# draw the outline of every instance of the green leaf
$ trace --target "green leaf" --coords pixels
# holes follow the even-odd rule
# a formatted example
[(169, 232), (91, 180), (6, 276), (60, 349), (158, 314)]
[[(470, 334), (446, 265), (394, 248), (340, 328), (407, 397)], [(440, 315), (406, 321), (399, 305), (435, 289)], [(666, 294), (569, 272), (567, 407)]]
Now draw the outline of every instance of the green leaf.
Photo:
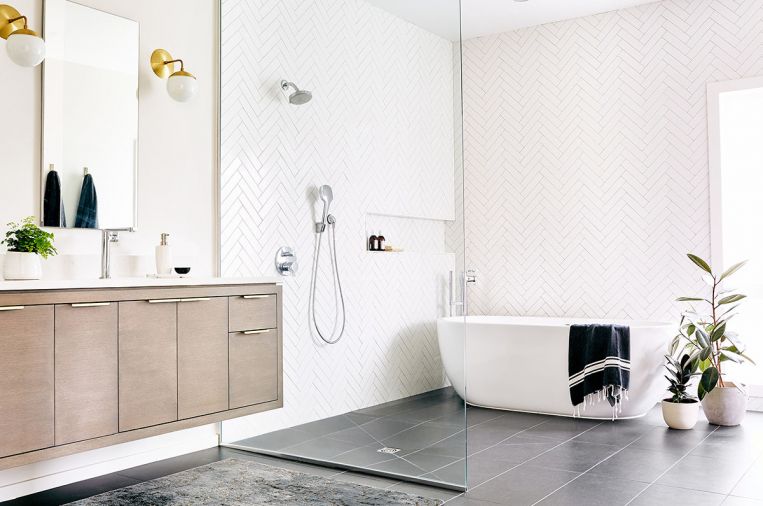
[(718, 382), (719, 376), (718, 370), (714, 367), (708, 367), (703, 373), (700, 380), (698, 389), (698, 393), (701, 401), (705, 395), (713, 390)]
[(692, 297), (680, 297), (675, 300), (678, 302), (699, 302), (704, 301), (706, 300), (702, 298)]
[(733, 352), (729, 351), (725, 349), (720, 349), (721, 359), (725, 358), (739, 364), (743, 363), (744, 361), (743, 357)]
[(733, 265), (722, 274), (719, 279), (718, 282), (722, 281), (733, 274), (741, 268), (748, 262), (744, 261)]
[(737, 302), (742, 300), (747, 297), (744, 295), (739, 294), (735, 294), (735, 295), (726, 296), (718, 301), (718, 305), (723, 305), (732, 303)]
[(709, 346), (701, 350), (700, 356), (700, 360), (705, 361), (709, 360), (709, 358), (712, 352), (712, 348), (713, 347)]
[(726, 325), (724, 322), (715, 328), (714, 328), (709, 339), (713, 342), (715, 342), (722, 338), (725, 333), (726, 327)]
[(695, 255), (691, 254), (687, 254), (688, 258), (694, 263), (702, 269), (708, 273), (712, 275), (712, 270), (708, 263), (699, 257)]
[(697, 328), (696, 335), (697, 340), (703, 349), (709, 346), (711, 341), (708, 335), (704, 329)]

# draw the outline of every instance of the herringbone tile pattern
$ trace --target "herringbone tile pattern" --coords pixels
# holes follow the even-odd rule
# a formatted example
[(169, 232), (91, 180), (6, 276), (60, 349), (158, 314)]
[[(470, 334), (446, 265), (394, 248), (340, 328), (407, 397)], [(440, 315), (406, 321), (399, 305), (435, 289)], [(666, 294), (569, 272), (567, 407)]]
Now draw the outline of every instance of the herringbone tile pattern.
[[(258, 417), (251, 431), (266, 432), (441, 387), (445, 383), (436, 340), (435, 320), (446, 311), (444, 289), (454, 258), (443, 249), (444, 220), (453, 218), (453, 89), (452, 44), (358, 0), (222, 0), (222, 271), (227, 277), (274, 273), (273, 258), (279, 246), (289, 245), (297, 249), (302, 269), (297, 278), (284, 278), (284, 343), (285, 409)], [(313, 224), (322, 209), (315, 201), (317, 185), (332, 184), (335, 198), (331, 212), (336, 216), (339, 266), (347, 304), (347, 332), (340, 344), (326, 347), (312, 335), (308, 323), (308, 301), (314, 242)], [(366, 215), (370, 213), (426, 218), (421, 220), (393, 219), (383, 221), (388, 241), (411, 252), (400, 254), (366, 253)], [(323, 327), (328, 326), (335, 312), (328, 255), (323, 253), (316, 311)], [(278, 85), (283, 78), (314, 92), (313, 101), (300, 107), (289, 105)], [(437, 238), (439, 248), (423, 250), (408, 243), (415, 238)]]
[(710, 250), (706, 98), (706, 83), (763, 74), (763, 2), (756, 0), (667, 0), (629, 9), (469, 40), (464, 45), (465, 202), (467, 265), (481, 271), (480, 281), (470, 292), (471, 311), (480, 314), (555, 315), (675, 320), (678, 311), (674, 297), (701, 289), (695, 268), (684, 258), (687, 251), (707, 256)]

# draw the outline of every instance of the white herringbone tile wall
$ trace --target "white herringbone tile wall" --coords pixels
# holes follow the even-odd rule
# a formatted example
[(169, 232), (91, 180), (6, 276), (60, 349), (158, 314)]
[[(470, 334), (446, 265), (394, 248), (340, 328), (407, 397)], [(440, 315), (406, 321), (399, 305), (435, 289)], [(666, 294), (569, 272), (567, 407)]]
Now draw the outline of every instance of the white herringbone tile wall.
[(759, 0), (666, 0), (634, 8), (465, 41), (464, 46), (464, 133), (467, 266), (480, 270), (479, 282), (470, 292), (471, 312), (481, 314), (578, 316), (676, 320), (679, 313), (673, 299), (699, 289), (697, 271), (684, 257), (690, 251), (707, 257), (710, 251), (706, 97), (706, 83), (763, 74), (763, 3)]
[[(222, 271), (225, 276), (274, 274), (274, 252), (284, 244), (296, 248), (302, 269), (296, 278), (284, 278), (284, 409), (226, 423), (224, 437), (229, 441), (438, 388), (445, 383), (436, 338), (436, 318), (446, 312), (447, 271), (453, 269), (454, 255), (444, 249), (445, 221), (454, 219), (454, 139), (453, 44), (358, 0), (222, 0)], [(334, 192), (332, 212), (337, 218), (338, 260), (347, 306), (347, 331), (341, 343), (328, 347), (312, 335), (308, 323), (308, 301), (314, 242), (313, 224), (322, 208), (315, 200), (317, 185), (331, 184)], [(325, 242), (319, 281), (317, 313), (325, 328), (334, 314), (330, 269)], [(410, 250), (399, 255), (365, 252), (367, 218), (376, 226), (383, 226), (388, 241)], [(290, 105), (278, 85), (285, 78), (314, 93), (313, 101), (300, 107)], [(399, 244), (426, 237), (435, 248)], [(458, 2), (452, 1), (454, 20), (458, 19)], [(401, 218), (379, 218), (380, 213)]]

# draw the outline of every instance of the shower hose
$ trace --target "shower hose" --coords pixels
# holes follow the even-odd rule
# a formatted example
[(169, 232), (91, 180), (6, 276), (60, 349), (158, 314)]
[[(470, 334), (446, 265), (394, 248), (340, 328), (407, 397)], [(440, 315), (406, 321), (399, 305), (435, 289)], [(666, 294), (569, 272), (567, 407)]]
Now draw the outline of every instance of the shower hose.
[[(320, 338), (327, 344), (334, 344), (339, 342), (343, 335), (345, 329), (346, 317), (345, 305), (338, 267), (336, 252), (336, 238), (335, 227), (336, 221), (333, 215), (328, 215), (327, 220), (328, 225), (329, 247), (329, 254), (331, 258), (331, 263), (334, 294), (334, 303), (335, 311), (333, 328), (329, 334), (320, 328), (315, 315), (315, 307), (318, 269), (323, 236), (325, 235), (323, 231), (317, 232), (312, 269), (312, 273), (309, 306), (309, 318), (313, 327)], [(341, 309), (341, 317), (335, 312), (337, 308)], [(341, 324), (337, 330), (340, 319)]]

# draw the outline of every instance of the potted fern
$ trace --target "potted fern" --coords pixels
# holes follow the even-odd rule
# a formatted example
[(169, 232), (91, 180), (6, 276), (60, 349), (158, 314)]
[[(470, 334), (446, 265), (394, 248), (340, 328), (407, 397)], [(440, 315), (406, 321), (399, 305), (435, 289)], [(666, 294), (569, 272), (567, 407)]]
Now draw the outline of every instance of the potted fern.
[(665, 376), (670, 385), (668, 389), (673, 396), (663, 400), (661, 404), (664, 421), (670, 428), (684, 430), (693, 428), (697, 423), (699, 408), (699, 402), (697, 398), (691, 395), (688, 391), (689, 384), (699, 366), (699, 359), (686, 353), (678, 359), (666, 354), (666, 369), (669, 374)]
[(728, 329), (728, 325), (745, 296), (723, 288), (723, 282), (744, 266), (746, 262), (735, 264), (721, 274), (715, 273), (709, 264), (698, 256), (689, 254), (689, 259), (705, 273), (705, 279), (710, 287), (710, 294), (706, 297), (682, 297), (676, 300), (691, 303), (690, 309), (684, 312), (679, 333), (674, 339), (671, 345), (671, 356), (683, 345), (683, 350), (690, 355), (690, 360), (699, 360), (698, 365), (701, 375), (698, 385), (698, 395), (708, 421), (713, 424), (725, 426), (739, 425), (745, 416), (747, 403), (747, 393), (742, 387), (729, 380), (724, 372), (723, 366), (730, 362), (741, 364), (747, 362), (754, 363), (745, 353), (745, 349), (738, 335)]
[(7, 280), (33, 280), (42, 278), (41, 258), (47, 259), (49, 256), (56, 255), (57, 251), (53, 244), (54, 235), (39, 228), (35, 223), (34, 217), (26, 217), (21, 224), (9, 222), (5, 238), (0, 244), (4, 244), (7, 248), (3, 268), (3, 277)]

